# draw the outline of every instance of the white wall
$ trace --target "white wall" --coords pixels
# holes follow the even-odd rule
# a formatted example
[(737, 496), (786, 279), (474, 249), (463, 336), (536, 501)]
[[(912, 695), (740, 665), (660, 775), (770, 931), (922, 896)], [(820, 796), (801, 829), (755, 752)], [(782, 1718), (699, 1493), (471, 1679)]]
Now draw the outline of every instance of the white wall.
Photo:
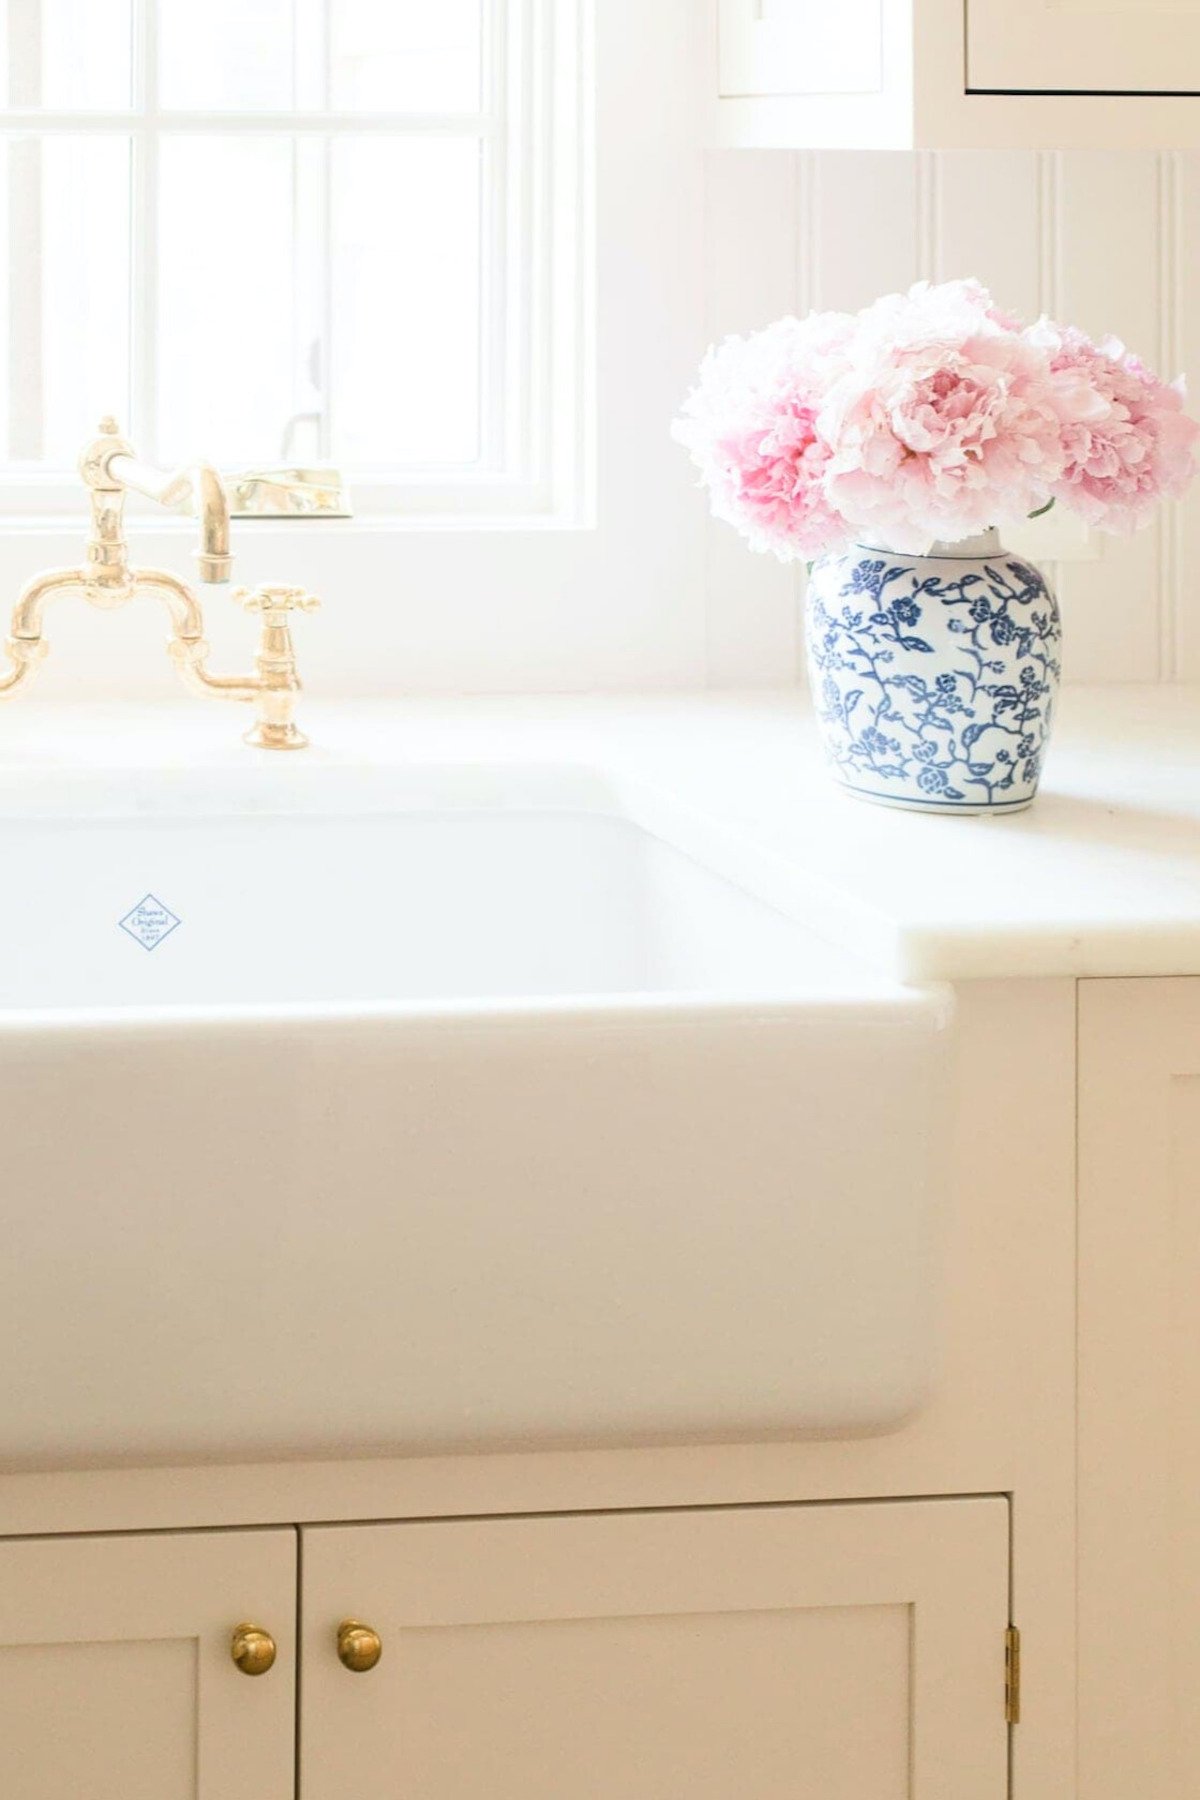
[[(1200, 156), (1139, 154), (811, 154), (705, 150), (708, 44), (695, 0), (603, 0), (598, 9), (597, 314), (597, 529), (585, 531), (437, 530), (398, 534), (242, 527), (235, 532), (239, 580), (305, 580), (326, 598), (326, 612), (296, 625), (302, 669), (315, 692), (387, 694), (787, 685), (800, 679), (799, 576), (743, 549), (731, 530), (713, 525), (667, 427), (707, 342), (722, 333), (756, 327), (787, 310), (858, 305), (924, 275), (978, 274), (1005, 304), (1032, 315), (1045, 306), (1097, 332), (1115, 330), (1167, 368), (1193, 368), (1200, 401)], [(1200, 579), (1200, 497), (1131, 544), (1106, 544), (1098, 560), (1062, 565), (1070, 678), (1081, 681), (1200, 679), (1200, 612), (1188, 602)], [(102, 616), (68, 599), (48, 616), (52, 654), (37, 683), (45, 698), (106, 694), (168, 697), (175, 691), (150, 603)], [(38, 569), (78, 559), (86, 514), (81, 489), (78, 531), (0, 529), (0, 589), (13, 594)], [(245, 665), (252, 642), (251, 622), (216, 588), (207, 592), (215, 665)], [(135, 559), (190, 570), (190, 532), (150, 530), (134, 524)]]
[[(992, 286), (1001, 303), (1030, 316), (1045, 308), (1096, 333), (1115, 332), (1171, 374), (1191, 369), (1195, 402), (1200, 406), (1200, 155), (1125, 152), (1051, 154), (983, 152), (791, 154), (765, 151), (713, 153), (708, 158), (707, 252), (710, 335), (746, 329), (790, 309), (858, 307), (880, 293), (922, 278), (974, 274)], [(1200, 680), (1200, 489), (1134, 541), (1098, 540), (1092, 560), (1064, 563), (1057, 570), (1067, 625), (1067, 675), (1077, 681)], [(716, 685), (790, 678), (800, 654), (797, 614), (799, 576), (743, 552), (728, 528), (709, 526), (709, 675)]]

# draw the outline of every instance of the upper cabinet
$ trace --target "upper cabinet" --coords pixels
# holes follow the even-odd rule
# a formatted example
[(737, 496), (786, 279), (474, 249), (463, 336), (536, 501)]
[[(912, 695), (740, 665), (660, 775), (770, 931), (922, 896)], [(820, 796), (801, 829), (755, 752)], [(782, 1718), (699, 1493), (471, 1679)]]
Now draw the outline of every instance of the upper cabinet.
[(983, 93), (1018, 93), (1195, 97), (1200, 93), (1200, 0), (966, 0), (968, 88)]
[(1151, 148), (1200, 146), (1200, 0), (837, 0), (714, 0), (718, 141), (733, 146), (803, 148), (1108, 147)]

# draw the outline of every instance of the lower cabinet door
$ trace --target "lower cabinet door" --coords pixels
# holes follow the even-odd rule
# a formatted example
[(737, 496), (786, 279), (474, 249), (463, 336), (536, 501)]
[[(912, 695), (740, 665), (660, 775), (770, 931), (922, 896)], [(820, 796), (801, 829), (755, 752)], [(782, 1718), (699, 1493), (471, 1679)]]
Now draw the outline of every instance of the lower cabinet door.
[(1079, 1792), (1084, 1800), (1195, 1800), (1200, 1793), (1200, 1246), (1200, 979), (1088, 980), (1080, 983), (1078, 1285), (1079, 1403)]
[[(296, 1537), (292, 1530), (0, 1541), (0, 1795), (5, 1800), (289, 1800), (294, 1792)], [(233, 1630), (243, 1623), (258, 1626), (276, 1642), (275, 1663), (256, 1677), (244, 1674), (231, 1657)], [(261, 1638), (248, 1647), (261, 1663), (270, 1657)]]
[(303, 1540), (301, 1800), (465, 1800), (856, 1800), (1004, 1800), (1008, 1788), (1003, 1641), (1008, 1618), (1008, 1507), (1002, 1498), (311, 1528)]

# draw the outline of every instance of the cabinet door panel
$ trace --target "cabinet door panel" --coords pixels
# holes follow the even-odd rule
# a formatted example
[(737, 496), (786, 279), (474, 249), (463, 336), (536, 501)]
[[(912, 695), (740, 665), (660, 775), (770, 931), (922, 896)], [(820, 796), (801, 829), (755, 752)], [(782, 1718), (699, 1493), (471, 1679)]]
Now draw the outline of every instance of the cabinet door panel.
[[(504, 1800), (633, 1800), (679, 1794), (700, 1800), (1003, 1800), (1008, 1775), (1002, 1668), (1008, 1585), (1006, 1502), (990, 1500), (311, 1529), (304, 1533), (302, 1800), (456, 1799), (477, 1793)], [(336, 1628), (346, 1616), (368, 1621), (384, 1640), (383, 1660), (368, 1674), (348, 1674), (336, 1659)]]
[(1079, 1515), (1080, 1793), (1086, 1800), (1179, 1800), (1195, 1792), (1200, 1759), (1200, 1509), (1200, 1101), (1200, 980), (1083, 983), (1080, 1014), (1079, 1387)]
[[(294, 1777), (294, 1632), (296, 1539), (292, 1531), (31, 1540), (0, 1543), (0, 1794), (7, 1800), (291, 1800)], [(278, 1642), (277, 1664), (267, 1674), (249, 1679), (234, 1666), (229, 1649), (233, 1628), (244, 1620), (263, 1625)]]
[(975, 90), (1041, 92), (1200, 93), (1200, 0), (968, 0), (967, 20), (969, 86)]

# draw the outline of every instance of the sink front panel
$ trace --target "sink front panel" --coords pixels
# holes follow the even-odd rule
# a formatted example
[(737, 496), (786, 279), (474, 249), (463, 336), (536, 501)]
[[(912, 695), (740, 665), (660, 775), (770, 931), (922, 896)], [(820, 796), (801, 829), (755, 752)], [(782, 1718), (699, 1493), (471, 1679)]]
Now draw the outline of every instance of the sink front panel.
[(934, 1369), (940, 1031), (937, 1010), (915, 995), (910, 1004), (484, 1018), (80, 1021), (0, 1028), (0, 1079), (6, 1146), (0, 1267), (0, 1465), (11, 1467), (626, 1442), (884, 1430), (922, 1404)]

